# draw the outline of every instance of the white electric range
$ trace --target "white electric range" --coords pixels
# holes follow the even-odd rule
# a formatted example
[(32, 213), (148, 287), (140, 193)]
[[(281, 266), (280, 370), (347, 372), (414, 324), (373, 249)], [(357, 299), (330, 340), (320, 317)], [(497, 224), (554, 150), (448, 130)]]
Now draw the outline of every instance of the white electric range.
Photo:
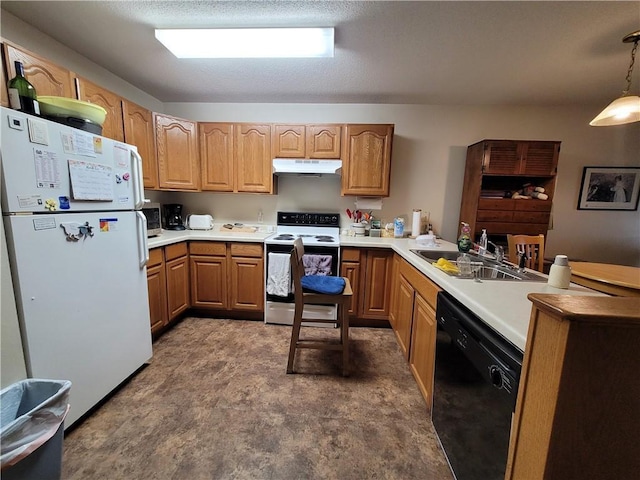
[[(276, 288), (273, 281), (277, 272), (282, 270), (282, 262), (289, 262), (292, 248), (296, 238), (301, 238), (305, 249), (306, 263), (312, 262), (313, 258), (307, 256), (319, 256), (322, 260), (322, 269), (312, 273), (338, 276), (340, 245), (339, 239), (340, 225), (340, 215), (335, 213), (284, 212), (277, 212), (276, 232), (264, 241), (266, 262), (265, 275), (265, 323), (292, 325), (295, 307), (293, 294), (290, 287), (283, 288), (283, 284)], [(335, 305), (305, 305), (304, 318), (337, 320), (337, 310)], [(325, 326), (331, 326), (331, 324), (305, 322), (304, 325)], [(278, 275), (278, 281), (283, 280)]]

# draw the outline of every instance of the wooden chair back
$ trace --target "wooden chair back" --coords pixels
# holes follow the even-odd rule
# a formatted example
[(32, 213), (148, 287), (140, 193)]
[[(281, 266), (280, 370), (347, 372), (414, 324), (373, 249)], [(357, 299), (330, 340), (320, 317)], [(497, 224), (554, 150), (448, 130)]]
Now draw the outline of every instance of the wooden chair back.
[(527, 258), (525, 265), (528, 269), (537, 270), (543, 273), (544, 263), (544, 243), (545, 239), (543, 234), (529, 236), (527, 235), (513, 235), (509, 234), (507, 237), (509, 261), (515, 264), (519, 264), (519, 254), (522, 253), (526, 254)]

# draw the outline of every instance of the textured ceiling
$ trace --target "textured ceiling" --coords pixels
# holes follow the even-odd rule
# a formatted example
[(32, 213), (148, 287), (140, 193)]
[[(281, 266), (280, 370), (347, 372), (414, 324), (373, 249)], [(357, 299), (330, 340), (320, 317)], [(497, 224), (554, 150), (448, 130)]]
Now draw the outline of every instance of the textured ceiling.
[[(467, 105), (573, 105), (606, 103), (621, 94), (632, 48), (621, 41), (625, 34), (640, 29), (640, 2), (595, 1), (579, 2), (473, 1), (353, 2), (331, 1), (220, 1), (82, 1), (1, 1), (2, 8), (163, 102), (341, 103), (401, 103)], [(337, 34), (334, 59), (177, 59), (154, 39), (154, 27), (230, 27), (234, 26), (334, 26)], [(640, 91), (640, 66), (635, 71), (633, 93)]]

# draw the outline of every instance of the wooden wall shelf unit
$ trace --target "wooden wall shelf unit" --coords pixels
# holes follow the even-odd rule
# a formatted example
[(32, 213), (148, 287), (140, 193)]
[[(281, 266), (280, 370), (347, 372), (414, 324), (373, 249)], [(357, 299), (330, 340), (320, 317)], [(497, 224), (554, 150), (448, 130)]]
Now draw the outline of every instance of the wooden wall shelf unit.
[[(459, 222), (468, 222), (475, 237), (479, 237), (483, 229), (487, 229), (489, 235), (523, 234), (547, 234), (554, 194), (557, 165), (561, 141), (488, 140), (484, 140), (468, 147)], [(516, 199), (505, 197), (506, 192), (518, 191), (526, 183), (542, 187), (549, 198), (545, 200), (533, 199)]]

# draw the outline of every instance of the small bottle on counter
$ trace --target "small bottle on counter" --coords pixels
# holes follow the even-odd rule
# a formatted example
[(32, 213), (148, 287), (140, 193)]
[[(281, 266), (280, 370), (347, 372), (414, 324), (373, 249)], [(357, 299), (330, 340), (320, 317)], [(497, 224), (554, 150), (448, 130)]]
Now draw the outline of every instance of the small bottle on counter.
[(568, 289), (570, 284), (571, 274), (571, 269), (568, 262), (568, 257), (565, 255), (556, 255), (554, 263), (551, 265), (548, 280), (548, 284), (557, 288)]

